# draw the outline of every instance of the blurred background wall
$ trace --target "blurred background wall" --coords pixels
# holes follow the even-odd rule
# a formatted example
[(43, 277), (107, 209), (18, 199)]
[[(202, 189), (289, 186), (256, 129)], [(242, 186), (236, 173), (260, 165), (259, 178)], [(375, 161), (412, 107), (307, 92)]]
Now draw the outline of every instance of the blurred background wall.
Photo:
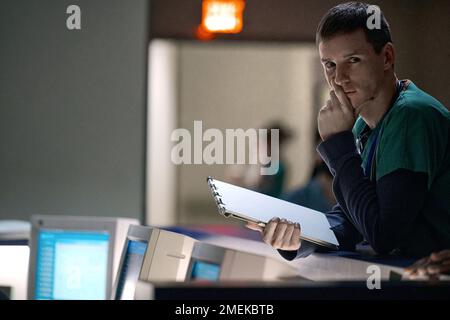
[[(150, 8), (147, 0), (124, 1), (120, 0), (73, 1), (61, 0), (2, 0), (0, 7), (0, 219), (27, 219), (33, 214), (116, 216), (134, 217), (143, 221), (145, 200), (145, 164), (147, 65)], [(67, 6), (77, 4), (81, 9), (81, 30), (67, 30)]]

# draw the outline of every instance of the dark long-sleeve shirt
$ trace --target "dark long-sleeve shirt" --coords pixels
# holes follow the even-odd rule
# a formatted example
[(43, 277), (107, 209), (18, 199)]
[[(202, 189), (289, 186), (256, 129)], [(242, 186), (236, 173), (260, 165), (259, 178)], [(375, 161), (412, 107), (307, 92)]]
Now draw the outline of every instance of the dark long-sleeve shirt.
[[(345, 131), (332, 136), (318, 146), (318, 151), (328, 166), (334, 177), (333, 188), (338, 203), (331, 211), (326, 214), (332, 228), (340, 244), (339, 250), (354, 250), (356, 244), (364, 239), (368, 241), (374, 250), (380, 254), (385, 254), (397, 252), (412, 256), (422, 256), (439, 247), (439, 242), (433, 234), (433, 230), (419, 213), (426, 198), (427, 186), (427, 173), (399, 169), (382, 177), (376, 182), (370, 181), (363, 173), (360, 156), (357, 152), (352, 131)], [(308, 255), (318, 248), (314, 245), (304, 241), (298, 251), (280, 251), (281, 255), (289, 260)]]

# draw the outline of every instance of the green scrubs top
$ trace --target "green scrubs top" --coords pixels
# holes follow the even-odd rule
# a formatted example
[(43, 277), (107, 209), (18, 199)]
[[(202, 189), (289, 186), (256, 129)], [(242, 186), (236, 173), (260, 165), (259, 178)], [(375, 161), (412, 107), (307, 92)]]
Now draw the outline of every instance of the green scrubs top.
[[(363, 170), (372, 181), (377, 181), (384, 176), (399, 169), (405, 169), (413, 171), (426, 173), (428, 177), (428, 192), (421, 213), (427, 222), (432, 226), (439, 241), (446, 244), (450, 249), (450, 111), (437, 100), (420, 89), (409, 80), (403, 80), (402, 86), (394, 103), (380, 122), (366, 137), (367, 141), (361, 154)], [(364, 137), (366, 125), (363, 119), (359, 116), (352, 131), (357, 143)]]

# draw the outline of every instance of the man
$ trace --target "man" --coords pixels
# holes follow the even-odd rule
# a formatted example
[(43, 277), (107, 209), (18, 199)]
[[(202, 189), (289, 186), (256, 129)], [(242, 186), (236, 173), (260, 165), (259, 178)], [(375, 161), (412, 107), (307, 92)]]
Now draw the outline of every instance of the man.
[[(356, 244), (365, 239), (378, 254), (399, 254), (411, 257), (421, 257), (450, 246), (450, 113), (441, 103), (421, 90), (409, 80), (398, 81), (394, 71), (395, 54), (388, 23), (381, 12), (381, 25), (379, 29), (368, 29), (368, 5), (363, 3), (345, 3), (332, 8), (322, 19), (318, 27), (316, 38), (324, 73), (331, 90), (329, 99), (318, 115), (318, 128), (323, 142), (316, 148), (334, 176), (333, 189), (338, 204), (326, 214), (342, 250), (353, 250)], [(273, 218), (264, 229), (250, 223), (248, 227), (262, 232), (264, 241), (277, 249), (287, 259), (291, 260), (308, 254), (316, 249), (311, 243), (300, 242), (301, 226)]]

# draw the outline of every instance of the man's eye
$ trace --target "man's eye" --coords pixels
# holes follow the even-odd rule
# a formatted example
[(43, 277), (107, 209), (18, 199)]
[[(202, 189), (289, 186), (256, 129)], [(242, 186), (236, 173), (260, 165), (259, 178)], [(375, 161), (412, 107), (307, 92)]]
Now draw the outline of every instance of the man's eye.
[(325, 65), (325, 66), (327, 69), (331, 69), (335, 67), (335, 64), (332, 62), (327, 62)]
[(356, 57), (351, 57), (349, 60), (350, 63), (356, 63), (360, 61), (360, 59)]

